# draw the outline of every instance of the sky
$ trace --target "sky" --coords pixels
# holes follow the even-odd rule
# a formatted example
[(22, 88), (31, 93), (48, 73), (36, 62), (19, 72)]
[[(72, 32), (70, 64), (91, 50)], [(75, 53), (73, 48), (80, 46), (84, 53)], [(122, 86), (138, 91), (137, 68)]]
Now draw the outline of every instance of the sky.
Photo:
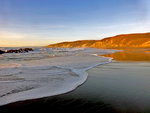
[(150, 0), (0, 0), (0, 47), (28, 46), (44, 46), (50, 44), (64, 41), (87, 40), (99, 40), (103, 38), (112, 36), (120, 34), (137, 33), (141, 33), (150, 32)]

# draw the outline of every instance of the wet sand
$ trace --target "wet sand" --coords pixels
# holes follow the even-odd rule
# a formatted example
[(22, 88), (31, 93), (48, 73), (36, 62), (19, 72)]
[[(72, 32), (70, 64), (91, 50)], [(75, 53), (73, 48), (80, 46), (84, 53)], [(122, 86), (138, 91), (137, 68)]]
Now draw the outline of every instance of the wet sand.
[(116, 109), (122, 112), (132, 112), (138, 113), (136, 112), (145, 113), (149, 113), (150, 111), (150, 63), (142, 62), (131, 62), (122, 63), (118, 62), (114, 62), (109, 64), (95, 67), (89, 71), (89, 78), (90, 82), (89, 83), (91, 87), (92, 88), (88, 90), (86, 94), (90, 96), (96, 97), (97, 99), (110, 104), (111, 105)]
[[(88, 80), (82, 85), (75, 90), (71, 92), (64, 94), (56, 96), (26, 101), (19, 102), (0, 107), (0, 112), (2, 113), (7, 111), (12, 112), (21, 112), (36, 111), (56, 113), (64, 112), (65, 113), (140, 113), (146, 113), (150, 112), (150, 73), (150, 65), (149, 61), (143, 60), (145, 58), (141, 58), (141, 60), (128, 60), (124, 57), (127, 60), (123, 60), (113, 61), (112, 63), (104, 65), (101, 65), (89, 70), (88, 73), (89, 73)], [(130, 58), (135, 56), (122, 55)], [(134, 51), (130, 52), (134, 54)], [(126, 54), (127, 50), (126, 52), (123, 52)]]

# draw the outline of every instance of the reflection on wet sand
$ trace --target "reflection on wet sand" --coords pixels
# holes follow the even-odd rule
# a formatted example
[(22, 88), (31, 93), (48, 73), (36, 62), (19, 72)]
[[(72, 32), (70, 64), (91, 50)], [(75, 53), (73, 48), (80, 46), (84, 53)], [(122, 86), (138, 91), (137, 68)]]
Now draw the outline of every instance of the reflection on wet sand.
[[(58, 112), (73, 113), (150, 113), (150, 79), (149, 72), (150, 74), (149, 66), (150, 68), (150, 63), (145, 63), (150, 61), (150, 49), (127, 49), (120, 52), (107, 55), (102, 55), (108, 57), (113, 57), (117, 61), (125, 61), (123, 62), (114, 62), (104, 65), (100, 65), (93, 68), (88, 71), (89, 76), (86, 82), (75, 90), (71, 92), (61, 95), (50, 97), (38, 99), (19, 102), (10, 104), (6, 106), (0, 107), (0, 113), (6, 111), (10, 112), (16, 111), (14, 112), (36, 111), (34, 110), (45, 112), (60, 113)], [(145, 61), (143, 62), (129, 62), (127, 61)]]
[(111, 57), (115, 59), (113, 60), (122, 61), (146, 61), (150, 62), (150, 49), (122, 49), (123, 51), (111, 54), (102, 55), (100, 56)]

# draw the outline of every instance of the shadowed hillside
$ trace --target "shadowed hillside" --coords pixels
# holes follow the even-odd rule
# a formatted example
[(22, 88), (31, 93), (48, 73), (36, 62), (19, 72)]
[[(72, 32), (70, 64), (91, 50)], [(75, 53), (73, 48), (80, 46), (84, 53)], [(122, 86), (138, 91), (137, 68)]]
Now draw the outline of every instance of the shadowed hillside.
[(101, 48), (150, 48), (150, 33), (140, 33), (136, 34), (130, 34), (118, 35), (113, 37), (105, 38), (101, 40), (85, 40), (69, 42), (65, 42), (54, 44), (48, 45), (47, 47), (57, 48), (58, 47), (65, 48), (74, 47), (78, 48), (76, 47), (84, 47)]

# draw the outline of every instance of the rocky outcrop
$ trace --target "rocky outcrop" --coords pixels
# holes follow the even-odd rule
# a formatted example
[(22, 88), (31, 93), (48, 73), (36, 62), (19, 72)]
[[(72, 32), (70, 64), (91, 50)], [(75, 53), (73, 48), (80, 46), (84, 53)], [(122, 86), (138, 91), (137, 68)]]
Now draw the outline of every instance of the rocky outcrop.
[(4, 54), (6, 52), (1, 50), (0, 49), (0, 54)]
[(33, 50), (32, 48), (23, 48), (25, 49), (19, 48), (21, 49), (14, 49), (16, 50), (13, 49), (4, 51), (0, 50), (0, 54), (9, 53), (25, 53), (30, 51), (34, 51)]
[(60, 47), (64, 48), (73, 47), (84, 47), (101, 48), (150, 48), (150, 33), (140, 33), (136, 34), (130, 34), (118, 35), (113, 37), (105, 38), (101, 40), (86, 40), (70, 42), (65, 42), (54, 44), (48, 45), (47, 47), (55, 48)]
[(33, 49), (31, 48), (23, 48), (25, 49), (19, 48), (21, 49), (12, 50), (14, 49), (8, 50), (4, 53), (23, 53), (31, 51), (33, 51)]

